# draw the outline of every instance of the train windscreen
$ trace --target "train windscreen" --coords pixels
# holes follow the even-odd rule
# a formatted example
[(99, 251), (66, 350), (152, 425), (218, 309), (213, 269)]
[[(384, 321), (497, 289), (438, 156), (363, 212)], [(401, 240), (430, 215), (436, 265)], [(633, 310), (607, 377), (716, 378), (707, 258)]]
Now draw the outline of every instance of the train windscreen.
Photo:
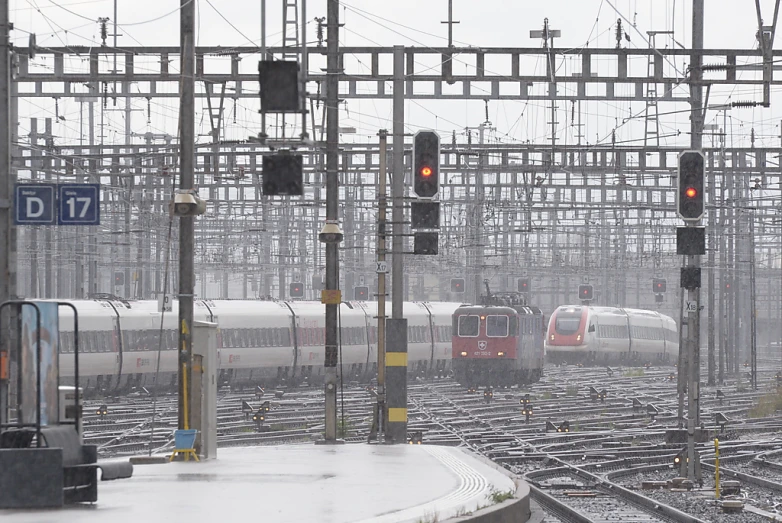
[(571, 335), (576, 333), (580, 327), (582, 312), (580, 308), (575, 309), (566, 309), (557, 311), (556, 316), (555, 329), (558, 334), (563, 335)]
[(463, 337), (475, 337), (479, 335), (480, 318), (477, 316), (471, 315), (469, 316), (459, 316), (458, 321), (458, 336)]
[(509, 324), (508, 320), (508, 316), (496, 315), (488, 315), (487, 320), (486, 329), (488, 337), (507, 337)]

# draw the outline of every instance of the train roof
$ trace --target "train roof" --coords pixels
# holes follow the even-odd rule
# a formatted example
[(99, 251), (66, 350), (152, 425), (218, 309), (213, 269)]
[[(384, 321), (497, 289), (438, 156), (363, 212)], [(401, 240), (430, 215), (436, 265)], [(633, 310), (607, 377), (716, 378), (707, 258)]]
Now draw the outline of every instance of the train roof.
[(555, 310), (557, 311), (570, 308), (580, 310), (584, 308), (600, 314), (611, 314), (624, 316), (641, 317), (651, 317), (667, 319), (674, 321), (671, 317), (654, 310), (642, 309), (625, 308), (605, 306), (575, 305), (561, 305)]
[(455, 310), (453, 314), (460, 313), (479, 313), (483, 312), (496, 313), (509, 314), (518, 312), (514, 308), (506, 306), (501, 306), (491, 305), (487, 306), (479, 305), (462, 305)]

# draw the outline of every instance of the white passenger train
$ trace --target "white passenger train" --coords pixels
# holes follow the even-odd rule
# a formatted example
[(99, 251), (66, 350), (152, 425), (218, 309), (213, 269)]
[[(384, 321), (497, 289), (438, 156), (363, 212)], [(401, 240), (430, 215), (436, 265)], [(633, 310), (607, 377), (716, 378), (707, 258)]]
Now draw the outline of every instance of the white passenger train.
[(653, 363), (672, 364), (677, 361), (679, 348), (677, 324), (672, 318), (654, 311), (622, 308), (569, 305), (558, 307), (550, 317), (545, 345), (548, 362), (556, 363), (581, 363), (604, 364), (617, 363), (638, 364)]
[[(218, 323), (217, 341), (221, 383), (236, 386), (300, 383), (305, 378), (309, 383), (322, 382), (324, 373), (325, 307), (319, 302), (290, 301), (196, 300), (193, 319)], [(156, 301), (72, 300), (79, 314), (80, 386), (105, 391), (121, 391), (153, 384), (160, 346), (160, 385), (174, 387), (176, 381), (178, 302), (174, 301), (172, 312), (164, 313), (161, 332), (161, 314)], [(405, 302), (403, 312), (408, 321), (408, 367), (411, 373), (443, 376), (450, 372), (452, 315), (460, 303)], [(377, 373), (377, 302), (344, 302), (339, 308), (340, 336), (343, 371), (346, 379), (367, 379)], [(60, 307), (60, 364), (63, 383), (73, 377), (73, 313), (68, 307)]]

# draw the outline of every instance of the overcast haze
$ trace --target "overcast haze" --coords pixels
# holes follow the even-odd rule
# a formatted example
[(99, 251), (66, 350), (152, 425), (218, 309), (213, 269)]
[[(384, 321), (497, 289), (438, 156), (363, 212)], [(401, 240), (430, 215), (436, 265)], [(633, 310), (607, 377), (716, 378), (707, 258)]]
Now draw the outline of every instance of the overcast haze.
[[(542, 2), (485, 0), (454, 0), (455, 46), (506, 47), (540, 47), (541, 41), (529, 38), (529, 29), (540, 29), (546, 16), (552, 27), (563, 31), (556, 43), (557, 48), (615, 47), (615, 21), (621, 17), (636, 25), (623, 24), (631, 40), (622, 46), (647, 48), (646, 31), (675, 29), (675, 40), (689, 47), (691, 27), (691, 2), (668, 0), (551, 0)], [(341, 3), (341, 44), (349, 46), (445, 46), (448, 28), (440, 21), (447, 19), (447, 0), (398, 0), (391, 2), (372, 0), (351, 0)], [(113, 18), (113, 1), (55, 2), (44, 0), (13, 0), (11, 16), (17, 30), (12, 32), (16, 45), (27, 45), (27, 32), (36, 32), (39, 46), (100, 45), (99, 17)], [(260, 1), (197, 0), (197, 43), (202, 46), (247, 46), (260, 44)], [(179, 45), (178, 1), (118, 0), (119, 46)], [(755, 49), (756, 15), (752, 0), (706, 0), (706, 48)], [(497, 132), (490, 135), (489, 140), (545, 142), (549, 134), (546, 103), (521, 101), (489, 101), (489, 117)], [(407, 102), (406, 123), (410, 132), (430, 126), (445, 135), (478, 125), (485, 119), (483, 102)], [(643, 103), (616, 102), (590, 102), (582, 105), (586, 142), (604, 141), (617, 128), (617, 141), (639, 140), (643, 127), (640, 118), (621, 126), (622, 120), (643, 110)], [(759, 145), (779, 145), (779, 113), (773, 104), (771, 109), (734, 110), (730, 114), (730, 139), (734, 145), (749, 145), (749, 130), (754, 127)], [(391, 103), (351, 100), (343, 106), (340, 125), (356, 127), (358, 134), (342, 136), (345, 141), (373, 141), (378, 128), (391, 128)], [(177, 110), (175, 101), (152, 100), (148, 124), (146, 101), (134, 100), (133, 132), (175, 132)], [(228, 104), (227, 138), (243, 138), (258, 131), (256, 108), (250, 101), (238, 102), (235, 125), (232, 105)], [(668, 104), (660, 111), (683, 111), (663, 118), (664, 144), (687, 145), (689, 124), (685, 106)], [(71, 142), (79, 138), (79, 103), (62, 99), (59, 110), (66, 118), (56, 133)], [(282, 0), (268, 0), (267, 45), (281, 44)], [(21, 136), (26, 135), (27, 117), (53, 117), (53, 102), (41, 99), (20, 106)], [(567, 143), (575, 142), (571, 103), (558, 103), (558, 139)], [(762, 98), (761, 89), (714, 89), (709, 103)], [(109, 111), (104, 115), (108, 124), (105, 143), (123, 143), (124, 131), (123, 113)], [(316, 42), (315, 17), (325, 16), (326, 0), (314, 0), (307, 4), (308, 42)], [(199, 134), (208, 132), (209, 122), (199, 110), (196, 119)], [(763, 0), (765, 17), (770, 24), (775, 2), (771, 0)], [(455, 72), (469, 70), (468, 63), (457, 58)], [(251, 59), (242, 62), (243, 71), (255, 69)], [(614, 64), (600, 63), (597, 70), (610, 71)], [(680, 72), (686, 69), (685, 59), (674, 63)], [(557, 67), (566, 72), (569, 63), (560, 59)], [(657, 46), (673, 45), (661, 37)], [(706, 121), (714, 121), (716, 113), (710, 112)], [(172, 70), (178, 69), (178, 63), (171, 63)]]

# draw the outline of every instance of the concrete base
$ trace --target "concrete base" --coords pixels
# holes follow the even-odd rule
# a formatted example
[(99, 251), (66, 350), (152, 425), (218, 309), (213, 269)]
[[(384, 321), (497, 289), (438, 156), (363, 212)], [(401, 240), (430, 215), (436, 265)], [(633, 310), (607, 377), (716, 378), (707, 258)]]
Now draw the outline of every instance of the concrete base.
[(63, 451), (59, 448), (30, 448), (26, 449), (0, 449), (0, 509), (21, 508), (57, 508), (62, 507), (64, 502), (63, 485)]
[[(317, 446), (299, 445), (220, 449), (219, 459), (202, 462), (178, 462), (140, 467), (130, 479), (102, 484), (100, 500), (91, 510), (33, 511), (18, 512), (0, 511), (0, 521), (11, 523), (134, 523), (141, 521), (185, 521), (189, 523), (214, 523), (218, 521), (246, 521), (247, 517), (280, 523), (310, 521), (322, 523), (365, 522), (377, 523), (438, 521), (469, 514), (463, 521), (502, 522), (525, 522), (529, 516), (529, 488), (522, 482), (516, 483), (498, 467), (457, 448), (426, 445), (380, 445), (354, 444)], [(500, 503), (492, 503), (491, 492), (516, 492), (515, 496)]]

